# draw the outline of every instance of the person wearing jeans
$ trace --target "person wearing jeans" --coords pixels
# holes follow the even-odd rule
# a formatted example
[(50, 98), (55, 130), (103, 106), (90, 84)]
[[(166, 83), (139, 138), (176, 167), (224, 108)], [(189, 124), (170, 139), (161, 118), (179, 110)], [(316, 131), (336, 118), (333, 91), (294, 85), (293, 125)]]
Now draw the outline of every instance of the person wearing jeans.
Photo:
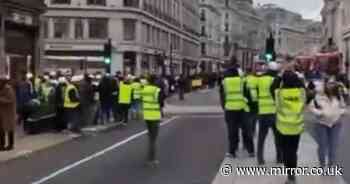
[(316, 139), (318, 144), (318, 155), (320, 166), (323, 167), (327, 166), (331, 167), (335, 165), (337, 161), (336, 155), (341, 131), (342, 129), (342, 116), (345, 112), (345, 103), (336, 82), (327, 82), (326, 80), (324, 90), (319, 90), (316, 96), (310, 105), (310, 110), (315, 114), (317, 118), (317, 122), (315, 126)]

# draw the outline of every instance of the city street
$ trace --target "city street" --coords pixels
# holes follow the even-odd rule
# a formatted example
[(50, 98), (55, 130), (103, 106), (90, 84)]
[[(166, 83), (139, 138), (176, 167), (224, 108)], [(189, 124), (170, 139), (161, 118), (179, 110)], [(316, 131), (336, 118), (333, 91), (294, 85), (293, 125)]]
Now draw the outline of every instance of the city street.
[[(92, 136), (84, 136), (58, 146), (32, 154), (27, 157), (11, 161), (1, 164), (0, 169), (1, 183), (12, 184), (63, 184), (73, 184), (82, 183), (86, 184), (113, 183), (119, 183), (136, 184), (140, 183), (153, 184), (177, 184), (181, 183), (188, 184), (230, 184), (253, 183), (259, 180), (263, 183), (283, 183), (283, 177), (239, 177), (235, 175), (224, 177), (219, 173), (220, 165), (229, 164), (236, 166), (256, 166), (255, 159), (249, 159), (243, 151), (239, 151), (239, 158), (234, 161), (225, 157), (226, 147), (226, 130), (222, 112), (208, 115), (203, 114), (191, 115), (175, 115), (164, 120), (161, 127), (159, 141), (159, 166), (155, 168), (149, 167), (146, 163), (147, 144), (148, 140), (145, 129), (144, 124), (139, 122), (134, 122), (125, 128), (118, 128)], [(316, 144), (307, 132), (303, 137), (299, 152), (301, 166), (316, 166)], [(345, 183), (339, 178), (301, 177), (300, 183)], [(191, 94), (198, 97), (192, 99), (211, 98), (218, 95), (216, 90), (198, 92)], [(348, 143), (344, 142), (341, 152), (342, 163), (347, 174), (346, 170), (349, 166), (349, 159), (344, 158), (350, 152), (346, 150)], [(273, 165), (273, 149), (267, 149), (267, 161), (269, 166)], [(273, 147), (271, 135), (267, 142), (267, 147)], [(187, 108), (197, 108), (188, 104)], [(193, 102), (198, 105), (206, 102)], [(211, 105), (218, 106), (218, 101)], [(191, 102), (192, 98), (187, 100), (187, 103)], [(207, 107), (211, 104), (202, 104)], [(350, 175), (346, 175), (347, 180)]]

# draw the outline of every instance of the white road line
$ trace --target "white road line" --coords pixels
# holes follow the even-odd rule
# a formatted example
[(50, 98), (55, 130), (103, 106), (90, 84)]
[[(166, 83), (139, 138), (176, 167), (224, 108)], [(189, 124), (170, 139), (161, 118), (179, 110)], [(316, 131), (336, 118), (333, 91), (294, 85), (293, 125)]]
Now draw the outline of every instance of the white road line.
[[(89, 161), (93, 159), (103, 155), (127, 143), (144, 135), (147, 134), (147, 130), (140, 132), (132, 136), (105, 149), (74, 163), (63, 168), (37, 181), (32, 182), (31, 184), (42, 184), (54, 178), (59, 175), (64, 173), (72, 169)], [(164, 126), (179, 118), (179, 116), (175, 116), (163, 122), (160, 126)]]

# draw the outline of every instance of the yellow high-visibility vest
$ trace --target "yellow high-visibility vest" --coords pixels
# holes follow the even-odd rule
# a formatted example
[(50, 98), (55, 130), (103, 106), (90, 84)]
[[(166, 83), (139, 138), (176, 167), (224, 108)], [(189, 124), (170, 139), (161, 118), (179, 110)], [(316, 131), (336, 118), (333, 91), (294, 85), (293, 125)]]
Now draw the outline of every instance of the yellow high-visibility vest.
[(225, 93), (225, 110), (244, 110), (247, 112), (249, 112), (249, 108), (247, 104), (247, 100), (244, 96), (244, 89), (243, 91), (244, 85), (244, 80), (239, 77), (227, 77), (223, 80), (223, 84)]
[(130, 84), (125, 84), (124, 82), (120, 82), (119, 89), (119, 104), (131, 104), (132, 96), (132, 88)]
[(133, 82), (135, 83), (132, 83), (133, 94), (133, 98), (137, 100), (139, 100), (141, 97), (141, 93), (142, 87), (141, 83), (137, 82)]
[(257, 102), (258, 101), (257, 92), (258, 81), (258, 77), (257, 77), (253, 75), (248, 75), (246, 78), (247, 86), (249, 89), (251, 97), (253, 102)]
[(148, 85), (143, 88), (142, 92), (143, 112), (144, 120), (149, 121), (157, 121), (161, 120), (161, 115), (160, 104), (159, 100), (160, 88), (157, 87), (152, 85)]
[(75, 94), (78, 94), (78, 89), (72, 84), (67, 84), (69, 85), (65, 88), (64, 93), (64, 108), (73, 108), (71, 109), (78, 107), (80, 103), (78, 102), (72, 102), (69, 97), (69, 94), (71, 90), (73, 90), (77, 93)]
[(295, 88), (291, 89), (282, 89), (276, 90), (276, 94), (277, 116), (277, 122), (276, 126), (278, 131), (283, 135), (297, 135), (301, 134), (304, 130), (304, 113), (306, 98), (305, 90), (301, 88)]
[(258, 92), (258, 109), (259, 109), (258, 113), (259, 115), (274, 114), (276, 113), (276, 109), (274, 100), (271, 93), (271, 87), (274, 80), (274, 78), (266, 75), (267, 76), (263, 76), (259, 77), (258, 82), (258, 88), (257, 86)]

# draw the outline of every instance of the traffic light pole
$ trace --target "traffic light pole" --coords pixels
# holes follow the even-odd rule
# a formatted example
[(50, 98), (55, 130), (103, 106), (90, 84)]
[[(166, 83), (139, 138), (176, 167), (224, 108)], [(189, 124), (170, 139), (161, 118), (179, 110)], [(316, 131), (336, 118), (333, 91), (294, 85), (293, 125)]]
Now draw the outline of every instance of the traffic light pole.
[(112, 55), (112, 40), (109, 38), (107, 43), (105, 44), (104, 45), (104, 61), (106, 69), (106, 73), (111, 73), (111, 69)]

